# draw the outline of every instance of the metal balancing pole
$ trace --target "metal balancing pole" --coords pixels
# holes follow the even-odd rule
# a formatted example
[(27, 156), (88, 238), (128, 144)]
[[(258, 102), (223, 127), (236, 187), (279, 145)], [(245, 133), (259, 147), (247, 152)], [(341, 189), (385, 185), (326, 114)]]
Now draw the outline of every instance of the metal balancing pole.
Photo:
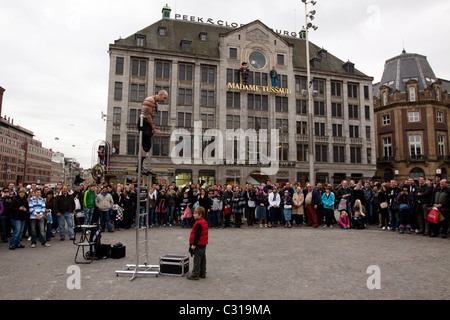
[[(159, 265), (152, 265), (148, 264), (148, 216), (149, 212), (148, 197), (148, 193), (147, 191), (146, 208), (146, 212), (143, 214), (140, 213), (141, 188), (142, 168), (141, 160), (142, 154), (143, 119), (144, 117), (141, 113), (140, 120), (140, 127), (141, 129), (139, 135), (138, 170), (137, 200), (138, 204), (137, 205), (135, 217), (136, 239), (136, 264), (127, 264), (125, 270), (116, 270), (116, 277), (120, 274), (132, 274), (130, 281), (134, 280), (139, 274), (144, 275), (159, 275)], [(140, 219), (141, 215), (145, 217), (145, 239), (142, 241), (140, 241), (139, 233), (140, 227)], [(139, 246), (141, 243), (145, 243), (145, 253), (142, 255), (139, 254)], [(144, 264), (140, 264), (140, 258), (145, 257), (145, 261)], [(147, 183), (147, 189), (150, 183), (149, 177)]]

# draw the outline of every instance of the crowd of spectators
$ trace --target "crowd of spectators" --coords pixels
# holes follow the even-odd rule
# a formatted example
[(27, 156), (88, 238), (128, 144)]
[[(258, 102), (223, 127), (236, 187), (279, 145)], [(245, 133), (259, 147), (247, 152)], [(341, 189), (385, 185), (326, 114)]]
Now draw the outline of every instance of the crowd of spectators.
[[(450, 206), (450, 189), (446, 180), (436, 176), (433, 182), (421, 176), (417, 181), (411, 178), (401, 182), (394, 180), (383, 182), (344, 180), (334, 189), (332, 185), (320, 183), (316, 185), (295, 183), (273, 184), (270, 179), (258, 187), (248, 183), (244, 186), (218, 185), (204, 187), (188, 182), (182, 187), (176, 186), (175, 181), (168, 185), (153, 184), (150, 188), (141, 187), (139, 196), (135, 184), (97, 184), (76, 186), (73, 191), (69, 186), (59, 184), (53, 189), (47, 187), (39, 188), (34, 184), (27, 188), (10, 184), (2, 190), (0, 205), (0, 234), (3, 242), (9, 242), (9, 249), (23, 248), (22, 239), (28, 239), (34, 249), (38, 240), (43, 247), (50, 246), (48, 242), (58, 234), (60, 242), (66, 239), (66, 232), (72, 241), (75, 236), (73, 226), (98, 224), (102, 232), (133, 228), (174, 227), (191, 228), (194, 222), (192, 214), (197, 205), (205, 208), (207, 225), (212, 228), (241, 228), (241, 226), (267, 228), (336, 227), (344, 229), (364, 229), (371, 226), (400, 233), (421, 234), (433, 237), (448, 235)], [(432, 208), (439, 210), (440, 218), (437, 224), (429, 222), (427, 216)], [(143, 213), (148, 210), (149, 214), (136, 219), (136, 212)]]

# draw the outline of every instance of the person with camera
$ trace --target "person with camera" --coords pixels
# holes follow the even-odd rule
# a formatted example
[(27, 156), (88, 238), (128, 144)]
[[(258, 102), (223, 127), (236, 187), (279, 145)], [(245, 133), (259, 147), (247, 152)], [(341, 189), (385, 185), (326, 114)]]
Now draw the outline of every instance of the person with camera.
[(402, 234), (405, 232), (405, 223), (406, 225), (406, 233), (411, 234), (411, 207), (414, 201), (414, 194), (409, 190), (409, 186), (405, 184), (400, 191), (397, 196), (396, 200), (399, 205), (399, 233)]

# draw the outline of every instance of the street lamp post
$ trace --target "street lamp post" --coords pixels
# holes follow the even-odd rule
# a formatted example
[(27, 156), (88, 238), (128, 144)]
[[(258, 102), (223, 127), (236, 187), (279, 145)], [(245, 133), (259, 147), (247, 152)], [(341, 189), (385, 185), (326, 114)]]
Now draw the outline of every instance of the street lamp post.
[(314, 138), (313, 134), (314, 132), (314, 106), (312, 90), (313, 82), (311, 78), (310, 65), (309, 37), (309, 29), (313, 28), (315, 31), (318, 27), (309, 22), (308, 23), (308, 19), (313, 20), (316, 12), (315, 10), (308, 12), (307, 5), (311, 3), (314, 7), (317, 1), (313, 1), (301, 0), (305, 5), (305, 29), (306, 51), (307, 80), (308, 102), (307, 106), (308, 108), (308, 125), (309, 148), (308, 146), (309, 154), (308, 160), (309, 164), (309, 182), (315, 187), (315, 175)]

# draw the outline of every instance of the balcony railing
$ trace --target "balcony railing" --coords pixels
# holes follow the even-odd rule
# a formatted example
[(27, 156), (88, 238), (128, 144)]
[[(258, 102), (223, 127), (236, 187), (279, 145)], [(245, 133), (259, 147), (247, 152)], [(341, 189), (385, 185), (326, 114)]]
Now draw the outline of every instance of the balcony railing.
[(446, 162), (450, 161), (450, 156), (446, 155), (441, 155), (437, 157), (438, 161), (442, 161)]
[(377, 159), (377, 163), (390, 163), (395, 161), (395, 158), (393, 157), (380, 157), (378, 158)]
[(408, 161), (420, 162), (421, 161), (427, 161), (428, 159), (428, 157), (423, 155), (409, 155), (411, 156), (407, 156), (406, 159)]
[(314, 135), (315, 141), (315, 142), (324, 143), (328, 143), (329, 141), (329, 137), (327, 136), (322, 136), (316, 135), (315, 137)]
[(296, 134), (296, 141), (299, 142), (307, 142), (308, 140), (308, 135), (304, 134), (306, 135), (300, 134)]
[(363, 139), (361, 138), (350, 138), (350, 143), (353, 145), (362, 145), (363, 143)]
[(345, 144), (347, 140), (345, 137), (332, 137), (333, 143), (341, 144)]

